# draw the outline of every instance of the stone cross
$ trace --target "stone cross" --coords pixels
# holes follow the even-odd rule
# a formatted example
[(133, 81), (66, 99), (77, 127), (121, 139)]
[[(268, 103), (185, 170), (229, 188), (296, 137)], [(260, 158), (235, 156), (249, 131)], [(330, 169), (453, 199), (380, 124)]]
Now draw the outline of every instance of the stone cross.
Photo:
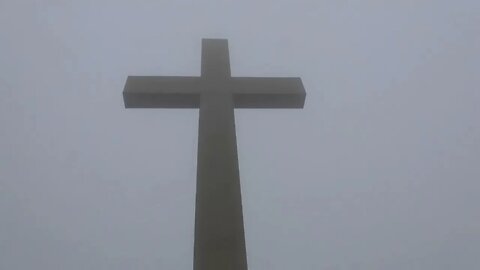
[(247, 265), (239, 172), (234, 115), (234, 108), (303, 108), (306, 94), (300, 78), (231, 77), (229, 60), (228, 41), (223, 39), (202, 39), (201, 77), (155, 76), (128, 76), (123, 93), (125, 108), (199, 108), (199, 122), (198, 145), (194, 248), (194, 270), (247, 270)]

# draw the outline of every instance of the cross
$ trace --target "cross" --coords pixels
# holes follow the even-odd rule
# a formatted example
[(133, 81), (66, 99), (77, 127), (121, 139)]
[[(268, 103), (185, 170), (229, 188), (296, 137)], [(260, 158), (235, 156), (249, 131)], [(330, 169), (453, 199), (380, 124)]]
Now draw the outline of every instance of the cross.
[(306, 94), (300, 78), (231, 77), (229, 60), (228, 41), (224, 39), (202, 39), (201, 77), (161, 76), (128, 76), (123, 93), (125, 108), (199, 108), (199, 120), (196, 197), (194, 243), (194, 270), (247, 270), (247, 265), (240, 182), (234, 116), (234, 108), (303, 108)]

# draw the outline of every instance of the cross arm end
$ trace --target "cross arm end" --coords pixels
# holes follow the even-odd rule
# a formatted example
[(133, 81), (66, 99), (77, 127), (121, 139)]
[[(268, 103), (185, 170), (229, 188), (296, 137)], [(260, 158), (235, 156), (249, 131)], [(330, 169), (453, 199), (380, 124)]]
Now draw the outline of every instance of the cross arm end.
[(199, 87), (200, 81), (199, 77), (162, 76), (161, 76), (128, 76), (124, 87), (123, 96), (125, 108), (198, 108), (200, 100), (200, 91)]
[(234, 102), (236, 108), (303, 108), (305, 103), (306, 93), (300, 77), (277, 78), (247, 77), (238, 77), (236, 78), (232, 78), (233, 86)]

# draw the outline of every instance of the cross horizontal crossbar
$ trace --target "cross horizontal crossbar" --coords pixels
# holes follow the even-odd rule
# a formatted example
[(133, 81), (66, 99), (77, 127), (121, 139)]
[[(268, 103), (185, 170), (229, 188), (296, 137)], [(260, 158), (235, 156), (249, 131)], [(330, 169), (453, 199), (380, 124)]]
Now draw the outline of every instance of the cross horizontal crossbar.
[[(202, 92), (208, 91), (212, 84), (211, 80), (200, 77), (160, 76), (128, 76), (123, 93), (126, 108), (199, 108), (200, 104), (200, 96)], [(223, 88), (224, 91), (232, 94), (235, 108), (303, 108), (305, 99), (305, 91), (300, 78), (250, 77), (232, 77), (220, 81), (214, 82), (216, 88)]]

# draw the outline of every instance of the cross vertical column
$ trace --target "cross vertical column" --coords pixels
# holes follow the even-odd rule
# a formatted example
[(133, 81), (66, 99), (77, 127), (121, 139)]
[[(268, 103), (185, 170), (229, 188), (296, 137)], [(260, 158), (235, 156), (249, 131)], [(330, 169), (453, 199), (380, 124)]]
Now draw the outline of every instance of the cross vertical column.
[[(198, 142), (197, 175), (195, 222), (194, 270), (247, 270), (247, 265), (242, 208), (235, 127), (233, 98), (225, 79), (230, 76), (228, 49), (226, 40), (220, 40), (211, 41), (207, 40), (203, 42), (202, 65), (202, 76), (205, 81), (203, 92), (200, 99), (199, 133)], [(209, 84), (209, 79), (213, 77), (216, 81)]]

